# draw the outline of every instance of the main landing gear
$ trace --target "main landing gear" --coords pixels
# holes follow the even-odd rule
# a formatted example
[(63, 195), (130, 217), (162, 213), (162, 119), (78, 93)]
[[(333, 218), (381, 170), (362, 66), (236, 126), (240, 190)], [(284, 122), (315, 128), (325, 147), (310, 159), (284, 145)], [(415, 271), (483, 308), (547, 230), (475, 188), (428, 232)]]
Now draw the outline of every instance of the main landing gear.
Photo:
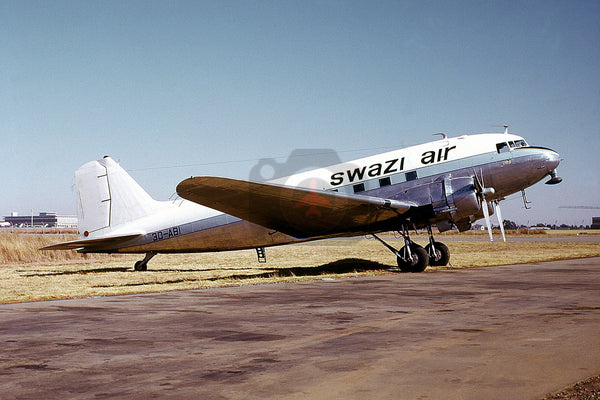
[(148, 252), (143, 260), (135, 262), (134, 269), (136, 271), (147, 271), (147, 265), (151, 258), (152, 259), (157, 253), (155, 252)]
[(446, 266), (449, 262), (450, 257), (450, 253), (448, 247), (444, 244), (442, 242), (438, 242), (434, 240), (431, 228), (431, 226), (428, 227), (429, 244), (424, 247), (429, 257), (429, 266)]
[(398, 266), (402, 272), (423, 272), (428, 265), (435, 266), (444, 266), (448, 264), (450, 256), (448, 247), (442, 243), (434, 240), (430, 226), (428, 226), (429, 244), (424, 248), (411, 240), (406, 226), (402, 226), (400, 233), (404, 240), (404, 245), (399, 251), (385, 242), (373, 233), (375, 238), (396, 255)]

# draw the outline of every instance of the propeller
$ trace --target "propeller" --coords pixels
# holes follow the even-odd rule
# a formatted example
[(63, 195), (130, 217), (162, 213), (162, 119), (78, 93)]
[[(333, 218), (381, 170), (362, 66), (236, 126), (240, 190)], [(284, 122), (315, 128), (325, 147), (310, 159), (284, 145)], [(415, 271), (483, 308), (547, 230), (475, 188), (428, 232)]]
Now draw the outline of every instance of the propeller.
[[(491, 224), (490, 220), (489, 205), (486, 196), (492, 196), (495, 192), (494, 188), (486, 188), (483, 181), (483, 173), (481, 173), (481, 180), (477, 173), (475, 173), (475, 187), (477, 195), (480, 201), (481, 206), (483, 211), (486, 227), (488, 231), (491, 243), (493, 243), (493, 237)], [(500, 225), (502, 226), (502, 222)], [(503, 236), (504, 238), (504, 231)], [(502, 229), (503, 232), (503, 226)]]
[(498, 220), (502, 236), (504, 242), (506, 242), (506, 239), (505, 232), (503, 224), (503, 220), (499, 203), (499, 200), (495, 200), (493, 203), (495, 208), (495, 210)]
[(482, 207), (484, 215), (487, 230), (488, 230), (490, 241), (492, 244), (494, 242), (493, 238), (491, 225), (490, 220), (490, 216), (488, 207), (488, 203), (485, 201), (485, 197), (483, 195), (482, 198)]

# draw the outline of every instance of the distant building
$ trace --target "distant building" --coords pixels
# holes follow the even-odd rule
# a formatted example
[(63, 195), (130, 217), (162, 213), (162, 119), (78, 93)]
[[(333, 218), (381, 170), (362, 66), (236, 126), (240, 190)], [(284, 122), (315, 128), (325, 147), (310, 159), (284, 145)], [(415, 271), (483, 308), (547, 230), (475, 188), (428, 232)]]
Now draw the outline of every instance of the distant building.
[(76, 216), (66, 215), (57, 215), (56, 213), (46, 212), (39, 213), (39, 216), (20, 216), (13, 212), (11, 216), (5, 216), (4, 221), (9, 223), (13, 226), (18, 227), (44, 227), (67, 228), (77, 228), (78, 221)]
[(600, 229), (600, 217), (592, 217), (592, 222), (591, 229)]

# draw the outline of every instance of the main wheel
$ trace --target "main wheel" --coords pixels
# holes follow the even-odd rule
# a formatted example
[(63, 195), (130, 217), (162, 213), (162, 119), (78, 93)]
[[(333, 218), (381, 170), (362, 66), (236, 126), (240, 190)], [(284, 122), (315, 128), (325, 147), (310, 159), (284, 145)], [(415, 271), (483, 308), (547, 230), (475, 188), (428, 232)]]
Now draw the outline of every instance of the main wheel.
[(450, 257), (450, 253), (448, 248), (445, 244), (436, 241), (434, 244), (434, 250), (432, 253), (431, 244), (428, 244), (425, 249), (429, 257), (429, 266), (445, 266), (448, 264)]
[(411, 256), (407, 257), (408, 250), (405, 245), (400, 251), (401, 255), (405, 255), (404, 259), (401, 257), (397, 257), (397, 262), (399, 267), (402, 272), (423, 272), (426, 268), (429, 263), (429, 259), (427, 251), (421, 246), (414, 243), (410, 244), (410, 250)]

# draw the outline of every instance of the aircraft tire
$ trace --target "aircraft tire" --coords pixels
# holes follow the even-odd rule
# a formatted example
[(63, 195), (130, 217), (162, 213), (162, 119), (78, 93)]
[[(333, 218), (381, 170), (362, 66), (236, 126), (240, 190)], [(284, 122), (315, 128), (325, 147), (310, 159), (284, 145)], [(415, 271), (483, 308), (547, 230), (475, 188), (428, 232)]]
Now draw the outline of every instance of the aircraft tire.
[(142, 261), (137, 261), (134, 265), (134, 270), (137, 271), (147, 271), (147, 264)]
[[(450, 252), (448, 248), (445, 244), (436, 241), (434, 242), (436, 258), (429, 257), (429, 266), (445, 266), (448, 264), (450, 257)], [(431, 254), (430, 249), (432, 244), (428, 244), (425, 248), (428, 255)]]
[[(397, 262), (399, 267), (402, 272), (423, 272), (426, 268), (429, 263), (429, 259), (427, 251), (421, 246), (414, 243), (410, 247), (412, 259), (408, 261), (406, 261), (399, 257), (397, 257)], [(401, 254), (405, 252), (405, 246), (400, 250)]]

